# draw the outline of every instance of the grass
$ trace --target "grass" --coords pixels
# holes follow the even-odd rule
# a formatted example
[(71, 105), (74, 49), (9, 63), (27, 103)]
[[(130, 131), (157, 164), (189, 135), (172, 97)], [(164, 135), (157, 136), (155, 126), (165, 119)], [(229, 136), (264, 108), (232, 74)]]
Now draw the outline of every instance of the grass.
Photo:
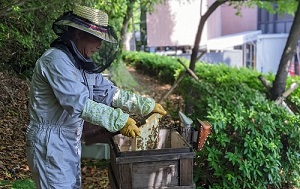
[(135, 79), (134, 79), (126, 68), (125, 64), (123, 63), (117, 63), (119, 64), (114, 64), (111, 66), (109, 70), (112, 76), (110, 80), (120, 88), (127, 90), (132, 90), (139, 87), (139, 86)]
[(0, 188), (11, 189), (34, 189), (35, 187), (34, 183), (33, 181), (29, 179), (25, 179), (25, 180), (6, 181), (0, 181)]

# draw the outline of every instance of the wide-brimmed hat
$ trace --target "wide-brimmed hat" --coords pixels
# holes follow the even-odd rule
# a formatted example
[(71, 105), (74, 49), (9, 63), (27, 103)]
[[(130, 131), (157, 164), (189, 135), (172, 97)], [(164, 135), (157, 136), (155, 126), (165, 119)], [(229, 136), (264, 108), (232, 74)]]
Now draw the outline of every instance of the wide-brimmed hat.
[(84, 6), (81, 6), (77, 5), (73, 10), (63, 15), (54, 22), (54, 25), (63, 27), (66, 26), (70, 26), (86, 32), (91, 34), (95, 36), (108, 42), (115, 43), (117, 43), (117, 38), (111, 26), (108, 25), (108, 15), (104, 12), (100, 10)]

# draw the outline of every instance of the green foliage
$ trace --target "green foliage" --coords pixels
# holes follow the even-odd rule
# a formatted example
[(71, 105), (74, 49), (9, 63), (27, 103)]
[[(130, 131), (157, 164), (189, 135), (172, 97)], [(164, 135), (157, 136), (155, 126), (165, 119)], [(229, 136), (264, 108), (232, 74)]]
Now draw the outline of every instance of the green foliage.
[[(277, 187), (286, 184), (292, 184), (296, 185), (299, 178), (299, 151), (300, 153), (299, 144), (300, 135), (299, 124), (299, 117), (290, 116), (286, 110), (269, 101), (258, 91), (250, 88), (244, 84), (228, 86), (226, 83), (214, 85), (210, 83), (210, 85), (203, 83), (194, 84), (201, 94), (201, 101), (197, 103), (205, 102), (205, 111), (201, 110), (195, 111), (198, 116), (200, 111), (204, 119), (209, 121), (213, 126), (213, 133), (208, 140), (206, 147), (200, 152), (195, 160), (198, 165), (204, 165), (195, 167), (195, 172), (199, 175), (198, 182), (204, 182), (215, 188), (267, 188), (269, 185)], [(186, 85), (190, 82), (187, 81), (181, 85)], [(197, 86), (199, 85), (205, 85), (205, 87)]]
[(199, 79), (207, 80), (207, 82), (216, 84), (217, 85), (221, 85), (224, 83), (226, 83), (230, 85), (237, 85), (241, 83), (243, 83), (250, 87), (258, 90), (263, 89), (261, 82), (257, 79), (260, 74), (261, 76), (261, 73), (255, 71), (247, 68), (242, 68), (230, 67), (224, 64), (217, 64), (217, 65), (202, 63), (197, 63), (195, 70), (196, 75), (198, 75)]
[[(291, 95), (288, 96), (286, 100), (291, 103), (294, 111), (300, 112), (300, 88), (298, 88), (294, 90)], [(298, 76), (294, 76), (292, 77), (288, 77), (287, 80), (287, 88), (291, 86), (292, 83), (295, 83), (299, 85), (300, 84), (299, 80), (300, 82), (300, 77)]]
[(110, 72), (112, 76), (111, 80), (120, 88), (128, 90), (131, 90), (139, 86), (138, 85), (138, 84), (131, 75), (126, 68), (126, 65), (120, 60), (121, 58), (121, 53), (117, 58), (117, 60), (113, 62), (111, 66), (109, 68), (109, 72)]
[(13, 69), (20, 74), (30, 75), (33, 67), (37, 58), (43, 53), (45, 49), (49, 47), (50, 42), (56, 37), (52, 29), (52, 23), (60, 14), (71, 7), (77, 1), (70, 1), (70, 0), (62, 2), (57, 0), (47, 4), (45, 1), (34, 0), (32, 1), (26, 1), (22, 4), (15, 5), (7, 2), (3, 4), (6, 6), (9, 11), (1, 17), (0, 27), (1, 31), (0, 38), (1, 43), (0, 48), (1, 48), (0, 65), (1, 69)]
[(28, 179), (24, 180), (17, 180), (13, 182), (11, 181), (0, 181), (0, 188), (17, 189), (31, 189), (35, 188), (35, 185), (33, 181)]
[[(250, 6), (248, 7), (253, 7), (257, 6), (263, 9), (265, 9), (271, 13), (275, 14), (277, 12), (280, 14), (284, 14), (286, 13), (292, 15), (295, 13), (298, 5), (298, 0), (287, 0), (283, 1), (273, 0), (264, 1), (260, 0), (252, 0), (248, 1), (244, 1), (242, 4)], [(232, 1), (229, 2), (237, 4), (235, 3), (237, 2)]]
[[(208, 120), (213, 126), (213, 132), (208, 141), (207, 147), (200, 152), (195, 160), (198, 166), (195, 167), (195, 180), (206, 183), (214, 188), (266, 188), (270, 185), (275, 187), (279, 187), (283, 185), (297, 185), (299, 182), (299, 170), (300, 166), (299, 157), (300, 153), (299, 142), (300, 138), (299, 121), (300, 116), (292, 116), (284, 109), (267, 100), (265, 94), (266, 91), (258, 79), (259, 73), (248, 69), (242, 69), (232, 68), (222, 64), (216, 65), (210, 65), (202, 63), (198, 63), (196, 67), (196, 73), (201, 80), (199, 83), (190, 78), (185, 79), (179, 86), (180, 93), (184, 98), (196, 102), (194, 113), (190, 116), (194, 119), (198, 118)], [(297, 93), (292, 93), (291, 97), (299, 100), (298, 90)], [(193, 90), (193, 96), (188, 95), (187, 90)], [(298, 79), (296, 78), (289, 78), (290, 83)], [(266, 78), (275, 77), (267, 74)]]
[(118, 37), (121, 38), (119, 31), (121, 31), (123, 19), (126, 13), (126, 7), (134, 3), (136, 7), (141, 1), (147, 10), (152, 10), (154, 4), (162, 1), (156, 0), (151, 2), (142, 0), (109, 0), (105, 1), (91, 0), (77, 0), (73, 1), (69, 0), (63, 1), (58, 0), (48, 1), (33, 0), (31, 1), (17, 1), (1, 0), (0, 7), (0, 70), (12, 69), (19, 74), (27, 77), (31, 77), (32, 71), (36, 61), (49, 46), (52, 41), (57, 37), (52, 30), (52, 24), (56, 18), (66, 11), (72, 10), (75, 4), (78, 4), (98, 8), (106, 12), (109, 16), (109, 24), (113, 26), (117, 32)]
[(92, 1), (87, 2), (78, 0), (73, 1), (69, 0), (65, 1), (55, 0), (50, 2), (35, 0), (31, 1), (25, 1), (19, 4), (11, 4), (14, 2), (6, 1), (0, 3), (0, 7), (6, 7), (5, 12), (3, 8), (0, 11), (0, 49), (1, 47), (0, 56), (0, 70), (12, 69), (19, 74), (30, 77), (36, 61), (49, 46), (52, 41), (57, 37), (52, 30), (52, 24), (58, 16), (59, 16), (64, 12), (72, 9), (75, 4), (77, 4), (100, 8), (105, 11), (109, 10), (108, 13), (110, 17), (110, 22), (118, 31), (120, 28), (120, 23), (122, 23), (121, 9), (122, 5), (121, 0), (117, 2), (115, 1), (111, 4), (106, 2)]
[(173, 82), (178, 72), (183, 69), (183, 68), (177, 60), (171, 57), (164, 57), (144, 52), (132, 52), (124, 51), (123, 54), (123, 61), (128, 64), (134, 66), (138, 69), (142, 70), (147, 74), (152, 76), (156, 76), (160, 79), (166, 82)]
[(278, 5), (277, 11), (282, 14), (285, 13), (292, 15), (294, 15), (296, 11), (299, 1), (297, 0), (288, 0), (284, 1), (276, 1), (276, 2)]
[[(291, 115), (283, 108), (266, 99), (266, 90), (259, 80), (258, 77), (261, 73), (245, 68), (240, 69), (229, 67), (223, 64), (208, 64), (197, 62), (195, 72), (201, 81), (199, 83), (190, 77), (186, 77), (177, 88), (177, 92), (183, 97), (185, 101), (191, 100), (194, 105), (194, 110), (192, 114), (188, 116), (193, 120), (199, 119), (209, 121), (212, 126), (212, 133), (209, 137), (205, 146), (201, 151), (196, 153), (194, 172), (194, 181), (198, 187), (203, 186), (206, 188), (279, 188), (283, 187), (285, 188), (300, 187), (300, 114)], [(167, 76), (156, 70), (169, 72), (168, 77), (174, 77), (183, 70), (183, 66), (178, 66), (175, 59), (145, 53), (127, 52), (123, 54), (123, 58), (129, 64), (135, 65), (159, 78), (163, 75)], [(289, 97), (295, 102), (299, 102), (300, 97), (299, 90), (295, 90)], [(288, 85), (294, 82), (299, 82), (299, 77), (289, 77), (287, 81)], [(273, 81), (275, 75), (269, 74), (263, 76), (268, 80)], [(163, 65), (158, 66), (158, 62)], [(167, 79), (169, 82), (173, 79)], [(168, 65), (173, 67), (168, 68)]]

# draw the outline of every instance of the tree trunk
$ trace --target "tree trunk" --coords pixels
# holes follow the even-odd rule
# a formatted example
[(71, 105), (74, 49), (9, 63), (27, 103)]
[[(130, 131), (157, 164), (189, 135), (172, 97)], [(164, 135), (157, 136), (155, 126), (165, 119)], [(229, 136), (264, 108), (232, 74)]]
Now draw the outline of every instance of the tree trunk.
[(140, 7), (141, 14), (140, 15), (140, 38), (139, 51), (145, 51), (145, 47), (147, 46), (146, 35), (147, 30), (146, 17), (147, 10), (146, 6), (143, 5), (143, 2), (141, 2)]
[(125, 45), (126, 39), (126, 35), (128, 28), (129, 23), (131, 18), (132, 18), (133, 14), (133, 8), (135, 1), (136, 0), (130, 0), (128, 4), (127, 3), (127, 8), (126, 13), (123, 20), (121, 31), (121, 42), (122, 48), (124, 48), (126, 44)]
[(193, 49), (192, 50), (191, 58), (190, 63), (189, 69), (190, 68), (193, 72), (195, 68), (195, 62), (196, 64), (198, 54), (199, 46), (202, 34), (203, 29), (206, 21), (209, 17), (218, 7), (226, 2), (230, 1), (228, 0), (219, 0), (221, 1), (216, 1), (211, 5), (203, 16), (201, 16), (200, 21), (198, 26), (198, 30), (196, 36)]
[[(192, 50), (191, 58), (189, 68), (193, 71), (195, 70), (195, 66), (197, 59), (199, 46), (202, 34), (203, 29), (206, 21), (213, 12), (221, 5), (228, 1), (229, 0), (222, 0), (220, 1), (215, 1), (208, 9), (202, 17), (201, 15), (200, 21), (198, 26), (198, 30), (196, 36), (193, 49)], [(187, 98), (185, 102), (185, 113), (188, 115), (192, 113), (194, 108), (194, 103), (193, 98)], [(190, 91), (189, 92), (189, 96), (192, 96), (194, 92), (192, 90)]]
[(286, 80), (288, 75), (288, 71), (293, 55), (294, 57), (296, 47), (300, 33), (300, 3), (299, 3), (290, 32), (281, 58), (278, 70), (276, 74), (275, 81), (274, 79), (273, 85), (270, 91), (270, 95), (271, 94), (269, 98), (272, 100), (276, 100), (285, 91), (286, 85)]

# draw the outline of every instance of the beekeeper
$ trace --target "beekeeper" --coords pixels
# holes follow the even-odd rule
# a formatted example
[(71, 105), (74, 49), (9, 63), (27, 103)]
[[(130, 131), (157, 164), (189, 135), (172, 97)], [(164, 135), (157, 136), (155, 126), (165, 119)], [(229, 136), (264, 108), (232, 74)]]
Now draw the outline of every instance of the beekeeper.
[(118, 88), (111, 82), (105, 79), (100, 73), (110, 65), (117, 53), (117, 38), (112, 28), (108, 24), (108, 18), (107, 14), (99, 10), (83, 6), (76, 6), (73, 10), (62, 14), (53, 24), (53, 30), (59, 37), (51, 43), (51, 47), (37, 60), (31, 82), (29, 103), (30, 121), (27, 130), (27, 159), (37, 189), (70, 189), (81, 188), (81, 141), (80, 143), (84, 121), (103, 127), (111, 132), (119, 132), (125, 136), (134, 137), (138, 136), (140, 131), (135, 122), (124, 110), (137, 114), (144, 115), (154, 112), (164, 115), (166, 112), (163, 107), (152, 99), (143, 97)]

